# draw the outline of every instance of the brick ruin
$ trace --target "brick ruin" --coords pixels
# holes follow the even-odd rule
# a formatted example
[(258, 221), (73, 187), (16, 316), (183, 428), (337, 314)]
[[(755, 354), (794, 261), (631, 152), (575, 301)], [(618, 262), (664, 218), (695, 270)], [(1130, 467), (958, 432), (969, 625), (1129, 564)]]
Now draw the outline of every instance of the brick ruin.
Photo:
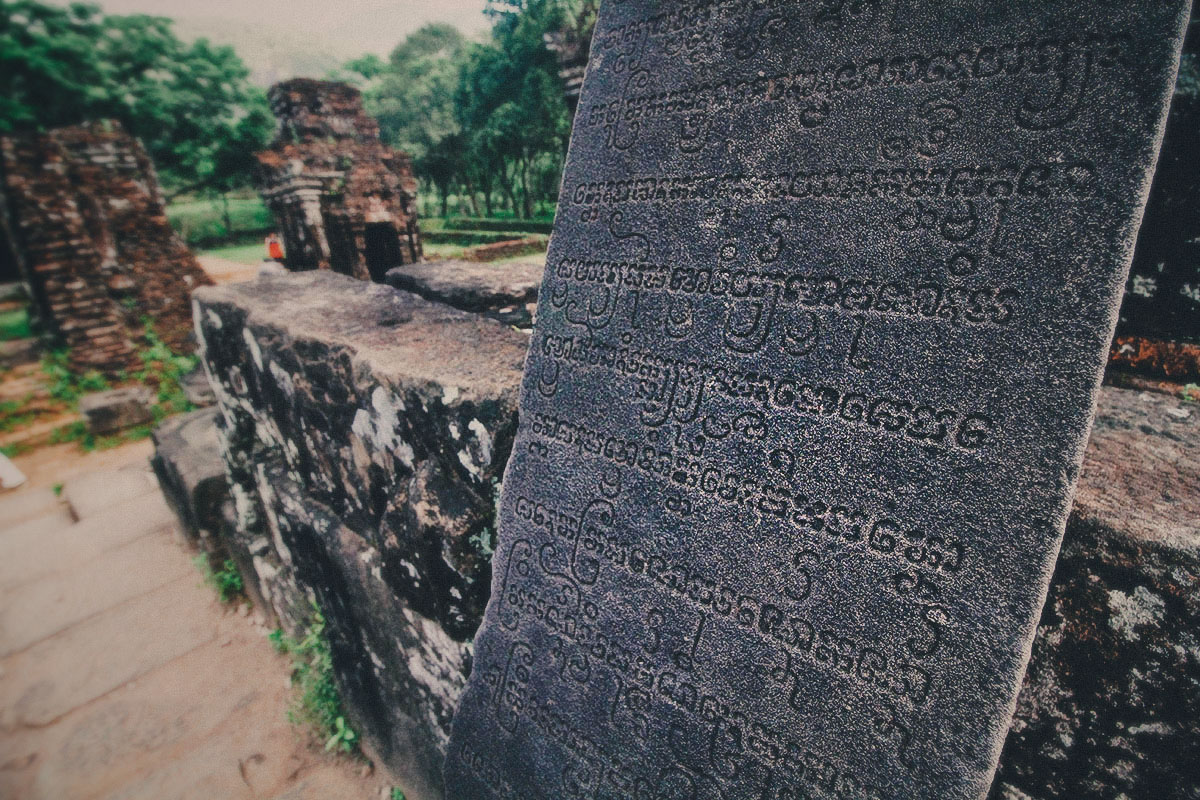
[(70, 349), (73, 367), (113, 374), (137, 365), (135, 339), (142, 329), (142, 317), (149, 317), (158, 335), (177, 351), (191, 350), (191, 289), (212, 283), (189, 250), (169, 226), (154, 166), (140, 142), (110, 120), (0, 138), (0, 227), (4, 244), (30, 287), (35, 313), (48, 331), (57, 334)]
[[(598, 7), (598, 0), (582, 0), (572, 14), (568, 14), (560, 27), (543, 35), (544, 45), (556, 56), (559, 68), (558, 75), (562, 84), (564, 99), (572, 116), (576, 113), (590, 52)], [(598, 45), (602, 47), (606, 44), (602, 42)]]
[(276, 138), (270, 149), (258, 154), (261, 194), (278, 223), (285, 250), (286, 266), (292, 270), (328, 269), (365, 280), (382, 282), (388, 268), (421, 261), (422, 249), (416, 209), (417, 183), (409, 156), (381, 144), (377, 123), (364, 112), (360, 91), (343, 83), (296, 78), (271, 87), (268, 97), (279, 124)]

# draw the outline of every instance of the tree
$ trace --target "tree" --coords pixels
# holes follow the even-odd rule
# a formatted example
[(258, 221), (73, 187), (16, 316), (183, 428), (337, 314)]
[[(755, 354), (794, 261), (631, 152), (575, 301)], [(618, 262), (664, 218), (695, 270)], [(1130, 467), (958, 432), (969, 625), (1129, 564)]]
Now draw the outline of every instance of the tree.
[(557, 60), (545, 45), (545, 35), (565, 24), (567, 6), (556, 0), (515, 0), (492, 5), (495, 22), (491, 42), (473, 47), (455, 93), (457, 116), (471, 146), (470, 160), (497, 166), (495, 176), (513, 209), (525, 217), (532, 216), (536, 204), (551, 198), (540, 192), (542, 172), (560, 172), (571, 123), (557, 74)]
[(468, 43), (454, 27), (433, 23), (413, 32), (393, 50), (386, 64), (370, 56), (347, 63), (342, 72), (355, 75), (364, 91), (368, 111), (379, 121), (383, 140), (412, 154), (417, 175), (437, 191), (443, 216), (449, 212), (448, 197), (457, 190), (473, 211), (479, 195), (489, 216), (494, 212), (496, 189), (514, 213), (530, 217), (541, 204), (554, 200), (571, 123), (558, 76), (558, 58), (546, 47), (546, 35), (574, 24), (594, 7), (594, 0), (495, 0), (488, 9), (495, 21), (491, 35), (484, 43)]
[(47, 128), (101, 118), (115, 118), (144, 143), (169, 189), (227, 189), (250, 182), (254, 173), (250, 155), (265, 146), (273, 125), (263, 92), (248, 83), (248, 70), (231, 48), (215, 46), (202, 38), (188, 45), (176, 38), (169, 19), (144, 15), (103, 15), (96, 6), (78, 3), (59, 8), (30, 0), (0, 0), (0, 131)]
[[(406, 151), (418, 159), (445, 137), (460, 133), (453, 109), (453, 91), (463, 59), (466, 43), (458, 29), (446, 24), (427, 24), (411, 34), (393, 50), (383, 69), (377, 75), (377, 82), (366, 90), (367, 109), (380, 123), (381, 136), (386, 142)], [(373, 76), (354, 66), (358, 61), (346, 66), (369, 78)]]

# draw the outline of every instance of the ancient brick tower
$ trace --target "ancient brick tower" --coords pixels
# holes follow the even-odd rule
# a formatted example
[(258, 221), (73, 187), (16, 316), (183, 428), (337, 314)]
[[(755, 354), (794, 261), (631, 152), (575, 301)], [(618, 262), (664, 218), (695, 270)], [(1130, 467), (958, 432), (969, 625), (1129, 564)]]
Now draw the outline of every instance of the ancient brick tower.
[(142, 144), (114, 121), (100, 121), (38, 133), (0, 138), (0, 244), (18, 264), (32, 291), (37, 316), (69, 346), (74, 367), (112, 373), (138, 365), (134, 338), (141, 332), (143, 316), (149, 318), (158, 334), (177, 351), (190, 350), (191, 314), (190, 291), (212, 282), (168, 223), (154, 167)]
[(292, 270), (325, 269), (380, 283), (388, 268), (421, 260), (422, 252), (415, 202), (417, 185), (409, 156), (381, 144), (376, 122), (365, 113), (359, 91), (343, 83), (296, 78), (273, 86), (268, 92), (272, 108), (279, 121), (277, 137), (270, 149), (258, 154), (262, 196), (275, 217), (284, 240), (287, 267)]

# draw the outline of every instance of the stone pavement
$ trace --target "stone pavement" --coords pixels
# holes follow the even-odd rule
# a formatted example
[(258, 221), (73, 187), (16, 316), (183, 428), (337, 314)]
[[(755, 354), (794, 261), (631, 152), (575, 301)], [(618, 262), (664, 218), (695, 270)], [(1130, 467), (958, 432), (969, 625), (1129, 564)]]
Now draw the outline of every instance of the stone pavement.
[(0, 797), (12, 800), (136, 800), (275, 798), (279, 800), (373, 799), (388, 795), (381, 778), (367, 775), (361, 762), (324, 753), (287, 722), (289, 662), (265, 641), (266, 629), (249, 609), (222, 607), (195, 568), (146, 461), (146, 447), (139, 445), (97, 461), (98, 469), (68, 477), (59, 496), (34, 472), (30, 487), (0, 495)]

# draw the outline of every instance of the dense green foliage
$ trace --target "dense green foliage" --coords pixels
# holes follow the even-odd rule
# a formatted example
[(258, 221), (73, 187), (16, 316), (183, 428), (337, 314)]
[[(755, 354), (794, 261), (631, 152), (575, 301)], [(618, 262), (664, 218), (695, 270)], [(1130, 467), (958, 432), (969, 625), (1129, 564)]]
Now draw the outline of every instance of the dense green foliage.
[(189, 246), (201, 248), (220, 242), (227, 242), (234, 238), (242, 238), (259, 243), (259, 250), (265, 252), (262, 246), (262, 237), (274, 227), (272, 215), (256, 192), (248, 191), (227, 194), (220, 197), (179, 200), (168, 205), (166, 210), (169, 222)]
[(442, 216), (449, 214), (450, 197), (456, 197), (465, 212), (474, 216), (510, 213), (526, 218), (552, 213), (570, 129), (570, 115), (563, 96), (556, 55), (546, 47), (545, 35), (585, 18), (593, 5), (586, 0), (499, 0), (488, 7), (495, 21), (491, 34), (484, 42), (467, 42), (451, 25), (429, 24), (408, 36), (385, 61), (371, 56), (348, 63), (345, 68), (364, 86), (368, 109), (379, 121), (384, 140), (413, 154), (416, 173), (438, 194)]
[(219, 192), (248, 183), (253, 174), (253, 153), (264, 146), (274, 126), (263, 92), (249, 84), (247, 68), (230, 47), (214, 46), (203, 38), (186, 45), (176, 37), (169, 19), (145, 15), (104, 15), (97, 6), (75, 3), (60, 8), (31, 0), (0, 0), (0, 132), (45, 128), (105, 118), (116, 119), (144, 142), (168, 188)]
[(43, 356), (41, 366), (47, 380), (48, 393), (54, 399), (74, 406), (83, 395), (90, 392), (104, 391), (111, 388), (106, 378), (94, 369), (79, 375), (71, 366), (69, 352), (66, 348), (46, 352)]

